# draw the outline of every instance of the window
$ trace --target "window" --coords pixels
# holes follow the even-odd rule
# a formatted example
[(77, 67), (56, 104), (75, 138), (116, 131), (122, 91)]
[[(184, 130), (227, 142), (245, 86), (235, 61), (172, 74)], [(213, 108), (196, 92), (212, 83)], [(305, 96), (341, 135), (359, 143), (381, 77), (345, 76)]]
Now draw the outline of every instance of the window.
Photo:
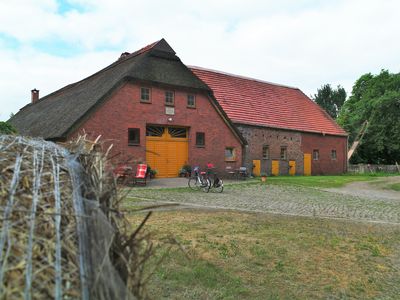
[(169, 127), (168, 130), (169, 135), (174, 138), (186, 138), (186, 134), (187, 132), (186, 128)]
[(283, 160), (287, 160), (287, 147), (281, 147), (280, 152), (280, 159)]
[(141, 88), (141, 94), (140, 101), (143, 102), (151, 102), (151, 95), (150, 88), (142, 87)]
[(226, 149), (225, 147), (225, 160), (228, 161), (234, 161), (236, 158), (235, 153), (236, 155), (235, 151), (235, 148), (231, 147), (227, 147)]
[(319, 150), (318, 149), (314, 149), (313, 152), (313, 160), (319, 160)]
[(146, 136), (149, 136), (160, 137), (164, 134), (165, 128), (161, 126), (147, 126), (146, 129)]
[(140, 143), (140, 129), (138, 128), (128, 128), (128, 145), (139, 145)]
[(187, 107), (194, 108), (196, 107), (195, 98), (195, 96), (190, 94), (188, 95), (187, 96)]
[(203, 132), (196, 132), (196, 146), (203, 147), (205, 146), (205, 133)]
[(331, 158), (332, 160), (336, 160), (337, 158), (337, 154), (335, 149), (331, 150)]
[(165, 104), (168, 105), (174, 105), (174, 92), (170, 91), (166, 91), (165, 94)]
[(269, 147), (268, 145), (264, 145), (262, 149), (262, 158), (265, 159), (269, 159)]

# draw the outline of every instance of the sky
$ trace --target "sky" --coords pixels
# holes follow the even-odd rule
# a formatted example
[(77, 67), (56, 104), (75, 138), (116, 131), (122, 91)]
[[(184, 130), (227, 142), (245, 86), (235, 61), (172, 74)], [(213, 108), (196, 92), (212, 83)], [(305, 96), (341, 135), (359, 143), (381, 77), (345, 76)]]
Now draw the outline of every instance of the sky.
[(342, 85), (349, 95), (354, 82), (364, 73), (378, 74), (382, 68), (394, 73), (400, 72), (400, 24), (399, 19), (400, 1), (336, 0), (327, 1), (305, 0), (173, 0), (163, 1), (141, 0), (0, 0), (0, 120), (4, 121), (30, 101), (30, 91), (35, 88), (39, 90), (41, 97), (69, 84), (83, 79), (115, 61), (123, 51), (132, 52), (164, 37), (185, 64), (199, 66), (300, 88), (308, 96), (314, 95), (323, 84)]

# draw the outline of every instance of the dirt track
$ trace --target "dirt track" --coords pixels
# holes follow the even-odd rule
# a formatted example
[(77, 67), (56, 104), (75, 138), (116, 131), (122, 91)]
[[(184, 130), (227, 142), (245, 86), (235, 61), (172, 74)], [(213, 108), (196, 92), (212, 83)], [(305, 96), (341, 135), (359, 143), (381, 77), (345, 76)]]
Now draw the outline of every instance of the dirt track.
[(391, 184), (400, 183), (400, 176), (395, 176), (391, 177), (384, 177), (374, 181), (360, 182), (354, 182), (340, 188), (336, 188), (324, 189), (326, 191), (339, 193), (349, 195), (361, 197), (365, 197), (375, 199), (387, 199), (400, 200), (400, 192), (388, 189), (387, 186)]

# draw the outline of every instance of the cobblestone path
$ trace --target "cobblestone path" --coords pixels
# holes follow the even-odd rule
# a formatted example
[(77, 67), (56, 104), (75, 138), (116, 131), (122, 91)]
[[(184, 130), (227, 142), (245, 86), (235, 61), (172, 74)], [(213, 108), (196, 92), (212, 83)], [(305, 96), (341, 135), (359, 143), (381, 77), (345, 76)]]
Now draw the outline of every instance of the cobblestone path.
[(293, 186), (285, 186), (258, 184), (241, 184), (226, 186), (223, 193), (204, 193), (200, 191), (192, 191), (188, 188), (170, 189), (133, 189), (128, 196), (146, 201), (157, 202), (178, 203), (185, 206), (191, 206), (209, 208), (219, 208), (249, 211), (288, 214), (302, 216), (310, 216), (372, 221), (386, 223), (400, 223), (400, 199), (393, 199), (374, 197), (366, 197), (349, 195), (340, 193), (312, 188)]

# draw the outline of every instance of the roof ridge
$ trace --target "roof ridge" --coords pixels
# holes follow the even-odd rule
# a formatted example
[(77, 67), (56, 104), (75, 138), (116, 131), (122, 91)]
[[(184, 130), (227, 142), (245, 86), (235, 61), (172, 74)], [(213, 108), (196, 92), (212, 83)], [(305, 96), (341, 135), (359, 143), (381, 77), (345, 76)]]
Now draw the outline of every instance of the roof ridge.
[[(163, 39), (140, 49), (131, 55), (124, 53), (121, 60), (117, 61), (118, 57), (111, 54), (111, 61), (99, 71), (86, 72), (92, 74), (81, 80), (64, 86), (44, 97), (34, 104), (29, 104), (17, 113), (10, 121), (23, 135), (42, 136), (46, 138), (56, 138), (65, 139), (82, 125), (87, 119), (94, 112), (113, 96), (115, 91), (126, 84), (145, 82), (149, 82), (156, 85), (171, 86), (181, 89), (196, 90), (200, 92), (206, 91), (205, 95), (211, 97), (211, 89), (185, 66), (168, 43)], [(213, 101), (220, 114), (225, 116), (215, 99)], [(227, 124), (229, 119), (225, 118)], [(233, 125), (228, 125), (233, 129)]]
[(127, 59), (131, 57), (132, 57), (136, 56), (142, 53), (144, 53), (152, 49), (155, 45), (159, 43), (162, 39), (161, 39), (145, 46), (140, 49), (129, 54), (126, 58)]
[(316, 105), (319, 110), (326, 116), (328, 120), (330, 120), (333, 125), (338, 129), (341, 130), (347, 134), (348, 134), (336, 121), (336, 120), (331, 117), (328, 112), (324, 109), (317, 103), (311, 98), (306, 95), (302, 90), (299, 91), (314, 105)]
[[(161, 41), (162, 40), (158, 40), (158, 41), (152, 43), (132, 53), (121, 59), (121, 58), (115, 61), (109, 65), (90, 75), (78, 81), (68, 84), (53, 92), (39, 99), (34, 104), (35, 104), (44, 100), (50, 96), (56, 95), (57, 93), (64, 92), (69, 89), (74, 87), (79, 84), (108, 70), (113, 68), (122, 63), (141, 54), (143, 54), (151, 50), (155, 45)], [(21, 110), (28, 106), (32, 105), (32, 104), (31, 102), (20, 109)]]
[(217, 70), (201, 67), (192, 65), (188, 65), (186, 66), (190, 69), (194, 69), (212, 72), (221, 74), (242, 79), (268, 84), (277, 86), (282, 87), (299, 90), (301, 90), (297, 87), (291, 86), (267, 81), (241, 75), (239, 75), (227, 72)]

